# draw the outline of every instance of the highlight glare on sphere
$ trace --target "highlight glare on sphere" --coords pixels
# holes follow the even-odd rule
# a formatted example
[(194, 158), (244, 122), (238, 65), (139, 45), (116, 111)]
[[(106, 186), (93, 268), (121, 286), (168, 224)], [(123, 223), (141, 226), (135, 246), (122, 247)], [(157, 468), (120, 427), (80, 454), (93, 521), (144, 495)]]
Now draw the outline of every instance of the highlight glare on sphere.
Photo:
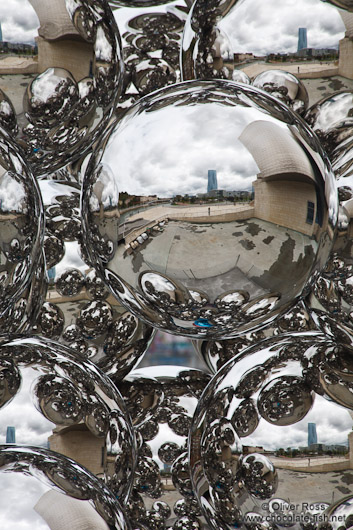
[(325, 156), (316, 137), (295, 114), (277, 100), (252, 87), (221, 80), (180, 83), (161, 90), (143, 98), (130, 109), (103, 140), (91, 157), (84, 177), (82, 201), (83, 225), (86, 250), (116, 297), (132, 312), (153, 326), (172, 333), (198, 338), (212, 337), (225, 338), (253, 329), (274, 318), (306, 294), (317, 273), (325, 264), (335, 236), (338, 204), (332, 176)]
[[(222, 367), (213, 377), (201, 396), (193, 418), (189, 441), (189, 459), (193, 487), (208, 523), (212, 529), (227, 530), (241, 520), (251, 520), (254, 509), (270, 523), (286, 527), (300, 528), (305, 521), (303, 513), (308, 505), (325, 504), (328, 515), (344, 505), (345, 495), (351, 494), (351, 483), (346, 481), (351, 472), (348, 454), (352, 436), (351, 404), (348, 399), (352, 369), (350, 362), (351, 347), (328, 340), (326, 335), (316, 332), (287, 334), (265, 340), (242, 351)], [(225, 430), (220, 426), (229, 426), (240, 438), (241, 448), (231, 446), (234, 437), (225, 437)], [(258, 504), (255, 499), (266, 499), (265, 503)], [(217, 498), (217, 494), (223, 500), (221, 505)], [(340, 487), (344, 482), (348, 488)], [(309, 513), (315, 508), (307, 508)]]

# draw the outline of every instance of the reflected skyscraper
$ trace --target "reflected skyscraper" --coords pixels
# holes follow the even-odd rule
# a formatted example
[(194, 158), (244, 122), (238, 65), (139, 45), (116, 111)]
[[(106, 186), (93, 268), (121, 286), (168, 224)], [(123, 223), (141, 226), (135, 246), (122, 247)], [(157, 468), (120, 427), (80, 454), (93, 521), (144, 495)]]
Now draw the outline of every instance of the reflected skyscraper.
[(316, 423), (308, 423), (308, 445), (310, 448), (310, 445), (319, 443), (317, 441)]
[(6, 443), (16, 443), (16, 440), (15, 427), (11, 426), (7, 426), (6, 437)]
[(303, 49), (307, 48), (307, 28), (299, 28), (298, 31), (298, 48), (297, 50), (298, 52)]
[(215, 170), (208, 170), (208, 181), (207, 192), (218, 189), (217, 178), (217, 171)]

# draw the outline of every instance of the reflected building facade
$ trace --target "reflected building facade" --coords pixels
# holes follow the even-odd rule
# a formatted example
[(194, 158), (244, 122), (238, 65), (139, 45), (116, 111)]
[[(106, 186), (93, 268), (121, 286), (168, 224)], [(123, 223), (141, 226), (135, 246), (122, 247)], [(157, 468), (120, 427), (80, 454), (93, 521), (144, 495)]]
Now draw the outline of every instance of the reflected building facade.
[(307, 48), (307, 28), (299, 28), (298, 31), (298, 46), (297, 50), (298, 52), (303, 49)]
[(7, 426), (6, 435), (6, 443), (13, 444), (11, 443), (16, 443), (16, 434), (15, 427), (11, 426)]
[(218, 186), (217, 179), (217, 171), (215, 170), (208, 170), (208, 181), (207, 192), (209, 192), (213, 190), (217, 190)]
[(316, 427), (316, 423), (308, 423), (308, 447), (312, 446), (310, 445), (316, 444), (318, 443)]

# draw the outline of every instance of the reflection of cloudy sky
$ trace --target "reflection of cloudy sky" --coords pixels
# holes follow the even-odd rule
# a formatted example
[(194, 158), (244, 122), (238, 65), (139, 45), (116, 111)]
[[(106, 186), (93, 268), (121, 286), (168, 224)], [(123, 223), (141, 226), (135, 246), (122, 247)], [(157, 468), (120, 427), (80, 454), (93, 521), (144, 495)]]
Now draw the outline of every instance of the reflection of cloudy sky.
[(316, 395), (313, 407), (305, 417), (299, 423), (284, 427), (280, 427), (272, 425), (262, 419), (254, 433), (250, 436), (242, 439), (242, 444), (249, 445), (262, 446), (268, 450), (272, 450), (280, 448), (307, 446), (308, 438), (308, 422), (316, 423), (318, 443), (329, 444), (346, 444), (348, 435), (352, 430), (353, 421), (347, 409)]
[(0, 210), (3, 212), (17, 212), (26, 213), (27, 209), (25, 205), (26, 203), (26, 192), (25, 188), (23, 184), (17, 180), (8, 172), (0, 177)]
[[(222, 22), (220, 26), (228, 35), (232, 44), (234, 52), (251, 52), (261, 54), (268, 52), (293, 52), (297, 50), (298, 27), (306, 27), (308, 31), (308, 46), (315, 48), (337, 46), (339, 39), (343, 37), (344, 31), (344, 26), (337, 9), (331, 5), (318, 0), (244, 0), (238, 2), (237, 7), (232, 9), (231, 13)], [(170, 10), (170, 4), (156, 8), (148, 8), (133, 9), (125, 8), (115, 11), (115, 16), (122, 34), (125, 30), (127, 20), (142, 13)]]
[(34, 44), (34, 39), (37, 34), (37, 30), (39, 23), (36, 13), (28, 0), (3, 0), (0, 4), (0, 19), (2, 30), (3, 40), (15, 43), (21, 43)]
[(263, 54), (271, 52), (293, 52), (297, 51), (298, 35), (298, 27), (307, 27), (308, 47), (318, 48), (338, 46), (338, 42), (344, 35), (344, 25), (337, 9), (334, 7), (319, 0), (242, 0), (222, 22), (220, 26), (228, 35), (231, 41), (234, 52), (252, 52), (258, 54)]
[(14, 426), (16, 429), (16, 443), (26, 445), (46, 446), (48, 438), (51, 435), (54, 424), (45, 418), (35, 407), (31, 397), (32, 393), (31, 386), (34, 377), (37, 377), (41, 374), (30, 368), (22, 369), (22, 381), (21, 388), (12, 401), (0, 409), (0, 443), (5, 443), (7, 426)]
[(55, 267), (56, 276), (58, 277), (65, 272), (70, 269), (75, 269), (79, 270), (83, 273), (87, 272), (88, 268), (87, 264), (83, 261), (80, 255), (80, 247), (77, 241), (71, 242), (64, 242), (65, 254), (63, 258)]
[(35, 478), (19, 473), (13, 472), (7, 473), (2, 472), (0, 475), (0, 485), (1, 491), (7, 493), (0, 496), (0, 528), (8, 530), (48, 530), (48, 526), (39, 514), (35, 512), (34, 507), (43, 494), (48, 490), (48, 487)]
[(251, 108), (227, 107), (213, 103), (206, 105), (171, 107), (150, 113), (144, 113), (133, 118), (126, 127), (111, 139), (103, 157), (103, 162), (109, 165), (117, 177), (120, 191), (126, 191), (132, 194), (155, 194), (168, 197), (178, 194), (206, 193), (207, 189), (207, 179), (208, 169), (217, 169), (218, 189), (243, 190), (249, 189), (259, 170), (249, 151), (239, 142), (238, 137), (249, 122), (262, 116), (259, 112)]

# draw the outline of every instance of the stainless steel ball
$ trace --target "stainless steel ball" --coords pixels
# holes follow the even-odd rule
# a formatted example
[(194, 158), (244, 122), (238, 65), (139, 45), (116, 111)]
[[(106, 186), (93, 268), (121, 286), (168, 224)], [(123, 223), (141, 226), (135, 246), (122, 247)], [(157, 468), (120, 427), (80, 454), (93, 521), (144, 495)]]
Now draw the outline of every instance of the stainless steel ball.
[(69, 528), (73, 530), (81, 528), (100, 530), (127, 530), (129, 525), (121, 506), (110, 490), (96, 477), (85, 468), (68, 458), (44, 448), (32, 447), (23, 447), (9, 444), (0, 446), (0, 481), (1, 487), (6, 493), (0, 501), (0, 523), (2, 528), (25, 530), (29, 528), (60, 530)]
[(142, 98), (110, 131), (88, 161), (83, 185), (82, 204), (84, 244), (92, 262), (118, 299), (129, 310), (153, 326), (171, 333), (198, 338), (229, 338), (254, 330), (271, 321), (308, 293), (319, 271), (323, 268), (333, 244), (337, 222), (338, 200), (327, 158), (312, 131), (291, 111), (277, 100), (252, 87), (227, 81), (183, 82)]
[(319, 332), (289, 334), (267, 339), (242, 351), (219, 370), (206, 388), (195, 412), (190, 433), (189, 454), (192, 484), (210, 528), (228, 529), (232, 526), (244, 524), (251, 529), (264, 522), (275, 527), (305, 528), (305, 523), (318, 525), (321, 520), (315, 520), (316, 506), (324, 503), (332, 508), (334, 502), (344, 502), (344, 496), (352, 493), (350, 478), (351, 469), (349, 448), (352, 436), (351, 365), (352, 346), (332, 340)]
[(102, 476), (111, 489), (122, 501), (128, 497), (132, 486), (133, 472), (135, 464), (135, 441), (130, 422), (123, 400), (115, 386), (93, 363), (77, 358), (71, 350), (49, 339), (35, 337), (19, 338), (7, 338), (2, 336), (0, 346), (0, 363), (1, 367), (0, 396), (1, 440), (5, 443), (8, 426), (14, 426), (14, 436), (18, 444), (47, 447), (56, 452), (72, 458), (98, 475)]
[[(7, 41), (7, 58), (0, 66), (1, 77), (0, 84), (0, 120), (2, 124), (23, 148), (37, 176), (43, 175), (79, 158), (103, 132), (109, 122), (122, 90), (124, 71), (120, 35), (111, 10), (107, 2), (100, 0), (93, 2), (82, 0), (71, 2), (60, 1), (47, 3), (43, 0), (24, 0), (23, 5), (23, 16), (26, 21), (26, 30), (11, 13), (17, 9), (18, 3), (14, 0), (8, 0), (8, 12), (2, 15), (3, 41)], [(22, 59), (18, 57), (19, 50), (25, 55)], [(11, 32), (17, 32), (16, 38)]]

